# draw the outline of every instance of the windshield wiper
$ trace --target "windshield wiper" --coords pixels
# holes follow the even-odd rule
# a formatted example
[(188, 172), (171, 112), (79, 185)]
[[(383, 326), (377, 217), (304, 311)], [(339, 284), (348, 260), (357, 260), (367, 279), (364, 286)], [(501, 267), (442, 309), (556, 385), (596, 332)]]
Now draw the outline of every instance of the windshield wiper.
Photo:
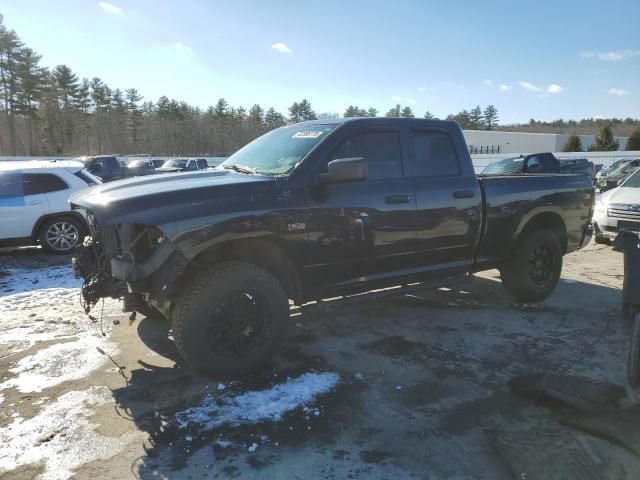
[(223, 165), (223, 168), (228, 169), (230, 169), (240, 173), (251, 174), (257, 174), (256, 170), (250, 167), (238, 164), (232, 164), (230, 165)]

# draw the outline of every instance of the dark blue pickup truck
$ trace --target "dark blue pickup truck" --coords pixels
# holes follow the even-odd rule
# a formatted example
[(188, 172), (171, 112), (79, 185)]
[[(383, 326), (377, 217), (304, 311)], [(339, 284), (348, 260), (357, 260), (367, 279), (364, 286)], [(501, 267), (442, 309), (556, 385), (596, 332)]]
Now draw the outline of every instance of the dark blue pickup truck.
[(540, 301), (553, 292), (561, 272), (563, 256), (588, 243), (594, 194), (590, 180), (584, 175), (554, 174), (529, 174), (477, 177), (461, 131), (456, 122), (412, 119), (368, 118), (308, 122), (278, 128), (250, 143), (213, 170), (129, 179), (76, 193), (71, 198), (72, 208), (82, 210), (92, 231), (74, 260), (75, 272), (86, 280), (83, 295), (88, 309), (104, 296), (123, 298), (126, 311), (149, 313), (154, 309), (173, 320), (173, 336), (185, 361), (216, 376), (242, 375), (263, 365), (286, 335), (290, 300), (297, 304), (326, 297), (415, 282), (439, 285), (454, 277), (465, 277), (482, 270), (499, 268), (505, 289), (518, 301)]

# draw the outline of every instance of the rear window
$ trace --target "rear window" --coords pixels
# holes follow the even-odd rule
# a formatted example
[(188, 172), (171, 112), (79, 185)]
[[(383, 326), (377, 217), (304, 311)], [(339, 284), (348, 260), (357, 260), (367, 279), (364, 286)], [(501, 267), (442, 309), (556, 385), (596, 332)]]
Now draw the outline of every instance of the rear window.
[(85, 169), (83, 169), (79, 171), (74, 174), (88, 185), (91, 186), (101, 183), (99, 179), (93, 175), (88, 171)]
[(445, 132), (437, 131), (412, 131), (412, 141), (415, 153), (415, 163), (413, 175), (419, 177), (436, 177), (455, 176), (460, 175), (460, 171), (457, 156), (449, 135)]

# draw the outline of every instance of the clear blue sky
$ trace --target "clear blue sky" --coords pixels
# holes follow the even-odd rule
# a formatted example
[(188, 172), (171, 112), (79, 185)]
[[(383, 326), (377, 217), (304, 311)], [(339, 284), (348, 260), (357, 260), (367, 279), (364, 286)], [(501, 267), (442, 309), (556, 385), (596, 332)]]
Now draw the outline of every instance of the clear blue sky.
[(14, 29), (25, 42), (43, 56), (43, 64), (50, 66), (65, 63), (82, 77), (99, 76), (113, 88), (135, 87), (150, 101), (163, 94), (204, 107), (224, 96), (233, 106), (270, 105), (284, 113), (291, 102), (307, 97), (317, 112), (343, 112), (346, 105), (374, 106), (383, 114), (396, 103), (410, 106), (421, 116), (427, 109), (440, 118), (465, 108), (492, 103), (498, 108), (501, 124), (538, 119), (597, 117), (640, 117), (640, 0), (431, 1), (329, 0), (307, 1), (215, 1), (111, 0), (104, 2), (85, 0), (0, 0), (0, 11), (7, 27)]

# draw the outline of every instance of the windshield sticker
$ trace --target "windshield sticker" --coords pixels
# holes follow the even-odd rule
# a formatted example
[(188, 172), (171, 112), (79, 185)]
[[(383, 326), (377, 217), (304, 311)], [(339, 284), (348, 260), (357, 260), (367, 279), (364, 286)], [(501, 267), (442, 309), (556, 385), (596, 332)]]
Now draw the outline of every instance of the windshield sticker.
[(317, 138), (323, 134), (323, 132), (321, 131), (297, 131), (292, 137), (292, 138), (313, 139)]

